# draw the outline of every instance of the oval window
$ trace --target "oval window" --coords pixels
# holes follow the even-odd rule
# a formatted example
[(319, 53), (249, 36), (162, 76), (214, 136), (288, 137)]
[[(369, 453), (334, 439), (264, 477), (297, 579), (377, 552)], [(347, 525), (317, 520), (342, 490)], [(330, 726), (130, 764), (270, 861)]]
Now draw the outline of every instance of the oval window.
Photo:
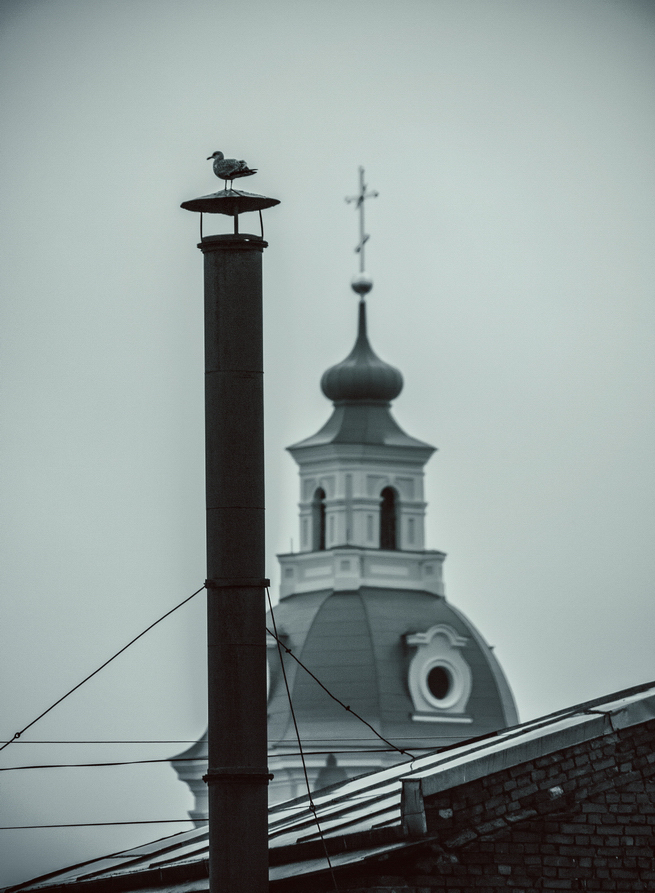
[(430, 692), (433, 697), (438, 700), (443, 700), (448, 694), (451, 688), (451, 676), (443, 666), (433, 666), (428, 673), (427, 678), (427, 685)]

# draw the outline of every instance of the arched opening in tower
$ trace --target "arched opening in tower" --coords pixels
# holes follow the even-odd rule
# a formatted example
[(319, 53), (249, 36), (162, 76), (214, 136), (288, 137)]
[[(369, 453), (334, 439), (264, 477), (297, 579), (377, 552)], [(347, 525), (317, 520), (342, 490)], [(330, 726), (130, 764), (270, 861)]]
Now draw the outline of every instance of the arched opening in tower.
[(381, 493), (380, 520), (380, 548), (384, 550), (395, 550), (398, 548), (397, 541), (397, 492), (391, 487), (385, 487)]
[(313, 538), (312, 551), (321, 551), (326, 549), (326, 515), (325, 502), (326, 496), (325, 492), (321, 487), (315, 491), (312, 506), (312, 530)]

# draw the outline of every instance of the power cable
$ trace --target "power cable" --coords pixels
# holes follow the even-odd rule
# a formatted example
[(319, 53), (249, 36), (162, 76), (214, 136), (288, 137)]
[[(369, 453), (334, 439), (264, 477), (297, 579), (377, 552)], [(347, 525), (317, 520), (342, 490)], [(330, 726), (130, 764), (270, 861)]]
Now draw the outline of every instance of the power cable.
[[(24, 765), (18, 766), (0, 767), (0, 772), (24, 770), (68, 768), (95, 768), (164, 763), (196, 762), (204, 758), (194, 757), (183, 757), (179, 758), (158, 758), (135, 760), (77, 763), (45, 764)], [(380, 748), (363, 750), (357, 749), (356, 751), (348, 750), (287, 751), (280, 756), (314, 756), (334, 754), (349, 755), (355, 755), (371, 753), (390, 753), (396, 751)]]
[[(304, 665), (300, 659), (278, 638), (277, 633), (266, 628), (268, 633), (275, 639), (278, 644), (278, 649), (283, 648), (287, 654), (300, 665), (333, 700), (339, 704), (347, 711), (369, 728), (377, 738), (389, 746), (390, 749), (414, 760), (416, 756), (410, 752), (396, 746), (390, 741), (376, 731), (374, 727), (349, 706), (345, 704), (328, 689), (308, 667)], [(272, 609), (271, 616), (274, 622)]]
[[(100, 744), (104, 745), (113, 744), (127, 744), (131, 745), (138, 744), (193, 744), (197, 743), (198, 739), (177, 739), (173, 740), (153, 739), (134, 739), (126, 740), (116, 739), (100, 740), (96, 739), (90, 740), (75, 740), (71, 739), (61, 740), (29, 740), (17, 739), (14, 743), (23, 744), (36, 744), (40, 745), (47, 744), (53, 744), (57, 745), (68, 744), (80, 745), (81, 744)], [(5, 743), (12, 743), (12, 739)]]
[[(72, 768), (91, 768), (121, 766), (146, 764), (167, 763), (171, 763), (171, 758), (164, 758), (160, 759), (152, 759), (106, 762), (75, 763), (57, 764), (40, 764), (25, 766), (18, 766), (0, 767), (0, 772), (35, 769)], [(198, 758), (183, 758), (174, 760), (177, 762), (182, 762), (184, 761), (195, 762)]]
[(339, 893), (338, 885), (315, 805), (313, 801), (302, 743), (296, 718), (282, 653), (282, 643), (277, 634), (277, 628), (269, 588), (266, 587), (267, 596), (274, 633), (268, 633), (273, 635), (277, 643), (278, 654), (291, 714), (296, 734), (307, 791), (308, 803), (309, 808), (313, 815), (323, 847), (328, 867), (336, 893)]
[(36, 829), (59, 828), (88, 827), (113, 826), (124, 825), (149, 824), (182, 823), (191, 823), (196, 820), (190, 819), (174, 819), (172, 820), (144, 820), (122, 821), (100, 822), (54, 824), (15, 826), (0, 826), (0, 830), (17, 830)]
[(151, 624), (100, 666), (56, 701), (22, 729), (14, 734), (12, 738), (0, 747), (0, 752), (8, 746), (19, 738), (26, 731), (86, 682), (98, 673), (111, 662), (133, 644), (158, 624), (177, 610), (201, 592), (205, 587), (204, 583), (203, 586), (159, 618)]
[[(199, 739), (120, 739), (112, 739), (102, 740), (98, 739), (80, 740), (73, 739), (59, 740), (24, 740), (20, 738), (7, 741), (0, 741), (0, 744), (14, 743), (24, 745), (104, 745), (123, 744), (127, 745), (150, 744), (164, 744), (168, 745), (187, 744), (197, 744)], [(372, 739), (355, 737), (348, 738), (339, 736), (339, 741), (365, 742)], [(438, 739), (452, 739), (458, 741), (462, 741), (461, 735), (448, 735), (440, 733)], [(409, 740), (416, 741), (416, 737), (396, 736), (394, 740), (399, 741)], [(304, 738), (305, 742), (318, 741), (324, 741), (324, 739)], [(281, 746), (277, 742), (274, 746)]]

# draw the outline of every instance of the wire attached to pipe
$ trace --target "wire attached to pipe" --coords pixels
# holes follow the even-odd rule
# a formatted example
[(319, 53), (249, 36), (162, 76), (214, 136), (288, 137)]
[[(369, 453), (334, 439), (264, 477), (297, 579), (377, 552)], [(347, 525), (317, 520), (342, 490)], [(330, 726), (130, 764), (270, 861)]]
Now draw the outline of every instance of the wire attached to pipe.
[(193, 598), (205, 588), (204, 584), (202, 587), (163, 615), (151, 624), (80, 682), (72, 688), (18, 732), (14, 733), (13, 737), (3, 744), (0, 748), (0, 752), (22, 736), (22, 734), (30, 728), (70, 695), (98, 673), (133, 644), (158, 624), (177, 610)]
[(110, 826), (125, 825), (150, 824), (190, 823), (196, 821), (193, 819), (174, 819), (170, 820), (143, 820), (123, 821), (101, 822), (76, 823), (56, 824), (31, 825), (21, 826), (0, 826), (0, 831), (9, 830), (43, 829), (54, 828), (91, 827)]
[[(204, 759), (199, 757), (180, 757), (176, 758), (167, 757), (133, 760), (75, 763), (47, 764), (40, 764), (0, 767), (0, 772), (27, 770), (70, 768), (98, 768), (124, 766), (165, 763), (198, 762)], [(286, 751), (283, 756), (316, 756), (333, 754), (346, 755), (369, 753), (389, 753), (394, 751), (385, 748), (352, 751), (318, 750)]]
[[(418, 757), (407, 750), (399, 748), (383, 736), (367, 721), (354, 710), (334, 695), (302, 661), (281, 641), (277, 635), (277, 631), (272, 631), (267, 628), (267, 632), (275, 639), (278, 645), (278, 649), (283, 648), (287, 654), (296, 661), (303, 670), (308, 673), (325, 692), (336, 702), (357, 719), (366, 725), (374, 734), (377, 738), (389, 746), (392, 751), (397, 752), (414, 760)], [(274, 624), (273, 612), (271, 608), (271, 615)], [(270, 595), (269, 597), (269, 606), (270, 604)]]
[(279, 659), (290, 710), (294, 726), (300, 754), (307, 792), (309, 808), (313, 815), (323, 847), (327, 863), (336, 893), (339, 893), (338, 885), (315, 805), (313, 801), (311, 791), (303, 748), (287, 677), (282, 651), (283, 644), (277, 634), (277, 628), (270, 593), (270, 589), (266, 586), (267, 599), (274, 632), (267, 631), (276, 639)]

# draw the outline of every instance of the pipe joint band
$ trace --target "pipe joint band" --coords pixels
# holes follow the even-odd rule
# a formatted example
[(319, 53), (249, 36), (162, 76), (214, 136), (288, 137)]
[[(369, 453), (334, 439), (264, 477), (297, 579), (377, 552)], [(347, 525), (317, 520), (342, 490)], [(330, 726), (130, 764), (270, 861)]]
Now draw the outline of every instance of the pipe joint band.
[(268, 785), (270, 781), (274, 778), (274, 775), (265, 770), (243, 767), (223, 767), (209, 770), (207, 774), (203, 776), (203, 781), (208, 785), (221, 783), (236, 784), (263, 784)]
[(209, 590), (214, 589), (253, 588), (270, 588), (270, 580), (267, 578), (221, 578), (218, 580), (205, 580), (205, 588)]

